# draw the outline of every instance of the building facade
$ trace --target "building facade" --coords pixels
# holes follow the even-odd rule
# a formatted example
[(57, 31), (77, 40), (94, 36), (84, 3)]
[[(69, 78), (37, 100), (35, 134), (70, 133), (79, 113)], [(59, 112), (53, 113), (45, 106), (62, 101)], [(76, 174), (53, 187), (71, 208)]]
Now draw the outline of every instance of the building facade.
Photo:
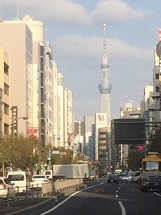
[(10, 71), (9, 58), (6, 52), (1, 48), (0, 49), (0, 139), (1, 139), (3, 135), (9, 135), (10, 133)]

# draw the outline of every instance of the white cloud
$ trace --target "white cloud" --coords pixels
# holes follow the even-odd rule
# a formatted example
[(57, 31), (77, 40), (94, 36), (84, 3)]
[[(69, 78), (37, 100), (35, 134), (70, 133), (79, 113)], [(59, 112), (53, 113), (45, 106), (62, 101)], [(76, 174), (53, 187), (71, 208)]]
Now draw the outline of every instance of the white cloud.
[[(78, 57), (87, 58), (100, 59), (100, 56), (102, 56), (103, 49), (102, 46), (102, 38), (96, 37), (84, 37), (73, 35), (69, 35), (63, 37), (56, 40), (53, 44), (57, 52), (61, 55), (67, 56), (70, 57)], [(123, 59), (127, 58), (132, 59), (132, 58), (137, 59), (144, 60), (142, 59), (148, 60), (152, 59), (153, 55), (153, 50), (133, 46), (127, 43), (121, 41), (117, 39), (113, 38), (114, 39), (108, 39), (107, 42), (107, 50), (109, 54), (112, 58), (119, 59)]]
[(96, 20), (104, 21), (103, 20), (107, 19), (111, 21), (127, 21), (130, 19), (142, 19), (146, 17), (150, 12), (143, 10), (138, 10), (131, 8), (128, 4), (121, 0), (102, 0), (100, 1), (99, 1), (95, 9), (93, 10), (92, 15), (95, 21)]
[[(35, 19), (38, 19), (44, 21), (48, 20), (48, 21), (64, 24), (74, 25), (78, 24), (83, 25), (88, 25), (92, 23), (104, 22), (104, 20), (117, 21), (126, 21), (130, 19), (141, 19), (146, 17), (149, 13), (149, 12), (142, 10), (133, 9), (126, 3), (122, 0), (100, 0), (96, 6), (93, 10), (89, 11), (82, 5), (78, 3), (76, 3), (71, 0), (43, 0), (38, 2), (37, 0), (19, 0), (19, 12), (20, 18), (26, 15), (29, 15)], [(0, 8), (1, 10), (6, 9), (6, 14), (9, 7), (13, 14), (16, 14), (16, 9), (18, 0), (13, 1), (9, 0), (1, 0)]]
[[(43, 1), (31, 0), (20, 0), (19, 3), (19, 10), (20, 16), (30, 15), (30, 16), (34, 17), (34, 19), (38, 18), (42, 18), (42, 20), (49, 20), (54, 22), (55, 21), (59, 23), (72, 24), (88, 24), (90, 21), (90, 17), (88, 14), (87, 10), (80, 4), (72, 2), (74, 1), (68, 0), (47, 0)], [(14, 8), (15, 11), (17, 6), (16, 1), (6, 0), (0, 0), (6, 2), (2, 3), (1, 2), (0, 9), (1, 9), (5, 7), (9, 8), (10, 7)]]

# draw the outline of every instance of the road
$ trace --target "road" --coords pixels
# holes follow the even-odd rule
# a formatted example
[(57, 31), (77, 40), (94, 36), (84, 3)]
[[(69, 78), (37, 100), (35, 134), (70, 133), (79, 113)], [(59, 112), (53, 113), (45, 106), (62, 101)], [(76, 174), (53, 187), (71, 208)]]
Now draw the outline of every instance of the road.
[(139, 185), (133, 182), (124, 183), (120, 182), (119, 184), (107, 184), (103, 182), (98, 183), (100, 184), (95, 185), (74, 193), (70, 196), (60, 202), (54, 203), (48, 207), (42, 212), (38, 214), (44, 215), (48, 214), (49, 215), (53, 214), (56, 215), (90, 215), (88, 214), (97, 215), (155, 215), (161, 215), (161, 192), (156, 191), (140, 192)]

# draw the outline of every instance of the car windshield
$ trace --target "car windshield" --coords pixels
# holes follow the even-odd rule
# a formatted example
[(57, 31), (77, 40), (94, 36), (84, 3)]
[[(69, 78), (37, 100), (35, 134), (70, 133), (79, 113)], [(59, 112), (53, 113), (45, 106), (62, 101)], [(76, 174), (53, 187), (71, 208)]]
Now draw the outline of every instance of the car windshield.
[(16, 174), (18, 175), (14, 174), (16, 175), (9, 175), (8, 177), (10, 181), (20, 181), (24, 180), (24, 175), (22, 174)]
[(43, 175), (36, 175), (38, 176), (33, 176), (33, 179), (42, 179), (47, 178)]
[(118, 174), (120, 175), (118, 176), (127, 176), (128, 174), (128, 172), (123, 172)]
[(11, 185), (11, 183), (9, 179), (7, 178), (4, 179), (4, 180), (6, 184)]
[(50, 175), (52, 173), (50, 171), (46, 171), (45, 173), (46, 175)]

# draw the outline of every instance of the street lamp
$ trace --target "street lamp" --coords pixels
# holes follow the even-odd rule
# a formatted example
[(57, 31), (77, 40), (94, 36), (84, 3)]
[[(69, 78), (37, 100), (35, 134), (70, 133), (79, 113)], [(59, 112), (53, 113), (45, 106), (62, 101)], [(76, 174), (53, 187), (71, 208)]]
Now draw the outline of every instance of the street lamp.
[(24, 120), (28, 120), (28, 117), (16, 117), (18, 118), (14, 117), (9, 119), (13, 120), (12, 121), (12, 135), (13, 135), (17, 136), (18, 132), (18, 120), (20, 119)]

